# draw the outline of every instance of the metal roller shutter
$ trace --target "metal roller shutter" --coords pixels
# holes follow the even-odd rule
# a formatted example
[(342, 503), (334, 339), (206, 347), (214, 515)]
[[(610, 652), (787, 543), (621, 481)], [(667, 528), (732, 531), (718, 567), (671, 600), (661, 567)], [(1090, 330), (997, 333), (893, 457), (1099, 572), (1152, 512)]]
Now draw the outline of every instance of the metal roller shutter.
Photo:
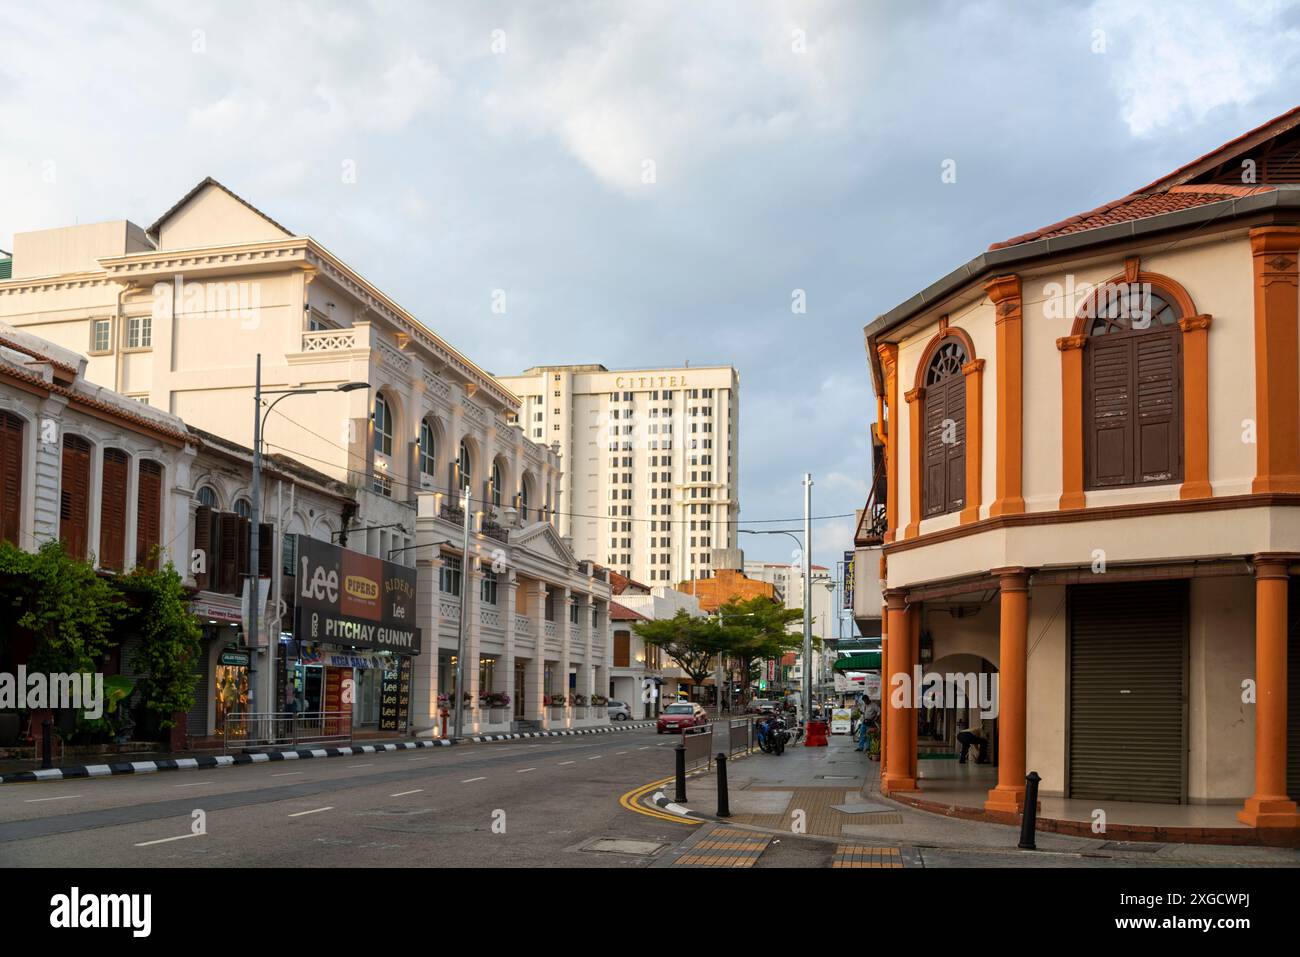
[(1287, 704), (1287, 793), (1292, 800), (1300, 801), (1300, 578), (1293, 577), (1289, 580), (1288, 597)]
[(1181, 804), (1186, 801), (1186, 676), (1188, 593), (1186, 582), (1151, 581), (1071, 587), (1070, 594), (1070, 655), (1068, 787), (1071, 798)]

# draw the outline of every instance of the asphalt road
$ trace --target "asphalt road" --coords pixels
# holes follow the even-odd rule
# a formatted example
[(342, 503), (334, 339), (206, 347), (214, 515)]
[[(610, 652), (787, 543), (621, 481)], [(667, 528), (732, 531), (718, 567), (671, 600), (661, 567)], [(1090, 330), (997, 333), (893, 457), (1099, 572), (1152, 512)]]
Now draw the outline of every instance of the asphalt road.
[[(671, 738), (648, 731), (511, 742), (201, 770), (0, 786), (0, 866), (142, 867), (383, 866), (645, 866), (654, 859), (635, 850), (595, 851), (584, 847), (603, 838), (672, 846), (688, 837), (694, 827), (626, 810), (618, 800), (628, 790), (672, 774)], [(205, 833), (193, 835), (194, 811), (202, 811)]]

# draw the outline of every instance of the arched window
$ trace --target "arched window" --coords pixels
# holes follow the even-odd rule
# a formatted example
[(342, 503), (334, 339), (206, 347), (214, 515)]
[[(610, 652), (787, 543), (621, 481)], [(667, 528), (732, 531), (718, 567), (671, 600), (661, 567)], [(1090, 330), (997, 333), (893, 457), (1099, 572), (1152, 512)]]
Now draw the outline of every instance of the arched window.
[(928, 517), (961, 510), (965, 506), (966, 452), (966, 389), (963, 368), (969, 360), (963, 342), (955, 337), (938, 343), (925, 372), (923, 423), (924, 458), (923, 463), (923, 516)]
[(24, 439), (25, 423), (23, 419), (9, 412), (0, 413), (0, 540), (17, 544), (19, 539), (22, 490), (24, 471)]
[(502, 503), (502, 479), (501, 470), (499, 462), (494, 462), (491, 474), (491, 504), (495, 507), (500, 507)]
[(247, 519), (251, 518), (251, 504), (248, 499), (240, 498), (234, 503), (234, 510), (239, 517)]
[(391, 409), (383, 394), (376, 395), (374, 407), (374, 447), (375, 451), (385, 455), (392, 454), (393, 430), (393, 419)]
[(1093, 300), (1093, 316), (1087, 321), (1084, 351), (1084, 410), (1085, 488), (1091, 489), (1173, 483), (1183, 480), (1183, 387), (1181, 310), (1174, 298), (1147, 283), (1107, 284)]
[(200, 488), (195, 496), (200, 506), (215, 509), (217, 505), (217, 496), (215, 490), (210, 486), (205, 485)]
[(434, 432), (429, 420), (424, 420), (421, 424), (419, 436), (419, 467), (421, 475), (433, 477), (435, 474), (436, 450)]
[(459, 448), (459, 488), (463, 490), (470, 487), (472, 476), (472, 464), (469, 450), (463, 439)]
[(103, 462), (101, 480), (99, 563), (104, 569), (122, 570), (125, 557), (127, 497), (131, 461), (125, 451), (117, 448), (106, 448), (103, 453)]
[(521, 483), (518, 496), (520, 516), (522, 520), (526, 521), (528, 515), (529, 501), (529, 484), (526, 477)]
[(85, 560), (87, 555), (89, 517), (91, 446), (83, 437), (65, 434), (62, 452), (60, 492), (60, 537), (69, 555), (79, 560)]

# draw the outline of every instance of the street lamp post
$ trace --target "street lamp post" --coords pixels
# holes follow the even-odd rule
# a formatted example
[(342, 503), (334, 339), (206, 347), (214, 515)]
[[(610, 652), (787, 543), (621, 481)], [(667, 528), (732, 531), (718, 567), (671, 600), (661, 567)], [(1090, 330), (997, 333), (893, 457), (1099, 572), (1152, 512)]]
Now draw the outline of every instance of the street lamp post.
[(813, 481), (810, 473), (804, 473), (804, 536), (803, 561), (804, 594), (803, 623), (803, 647), (804, 675), (802, 699), (805, 725), (811, 720), (811, 675), (812, 669), (811, 592), (811, 501)]
[(472, 577), (469, 573), (471, 560), (469, 550), (470, 524), (470, 489), (467, 484), (462, 490), (463, 534), (461, 588), (458, 629), (457, 657), (455, 691), (456, 696), (455, 709), (455, 735), (457, 739), (463, 738), (464, 698), (464, 655), (466, 635), (466, 606), (468, 602), (467, 590)]
[[(313, 394), (325, 391), (347, 392), (370, 388), (370, 383), (357, 381), (338, 384), (331, 389), (289, 389), (263, 390), (261, 386), (261, 354), (257, 353), (255, 365), (254, 414), (251, 505), (250, 512), (250, 558), (248, 630), (245, 641), (249, 648), (249, 686), (250, 710), (256, 713), (257, 685), (256, 653), (261, 625), (259, 612), (260, 580), (258, 572), (260, 561), (261, 477), (262, 463), (262, 436), (265, 419), (280, 400), (290, 395)], [(275, 672), (278, 641), (268, 641), (268, 673), (273, 676)], [(261, 407), (263, 395), (277, 395), (263, 414)], [(272, 702), (269, 707), (272, 711), (279, 704)], [(269, 699), (274, 686), (267, 688)]]

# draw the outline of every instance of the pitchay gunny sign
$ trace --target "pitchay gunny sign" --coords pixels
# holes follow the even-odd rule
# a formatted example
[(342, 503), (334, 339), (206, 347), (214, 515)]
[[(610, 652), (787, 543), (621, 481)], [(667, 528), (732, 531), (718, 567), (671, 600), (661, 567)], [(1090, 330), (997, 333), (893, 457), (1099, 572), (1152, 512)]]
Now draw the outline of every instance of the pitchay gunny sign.
[(416, 570), (299, 535), (296, 590), (295, 637), (301, 641), (324, 642), (409, 655), (420, 653), (421, 636), (416, 624)]

